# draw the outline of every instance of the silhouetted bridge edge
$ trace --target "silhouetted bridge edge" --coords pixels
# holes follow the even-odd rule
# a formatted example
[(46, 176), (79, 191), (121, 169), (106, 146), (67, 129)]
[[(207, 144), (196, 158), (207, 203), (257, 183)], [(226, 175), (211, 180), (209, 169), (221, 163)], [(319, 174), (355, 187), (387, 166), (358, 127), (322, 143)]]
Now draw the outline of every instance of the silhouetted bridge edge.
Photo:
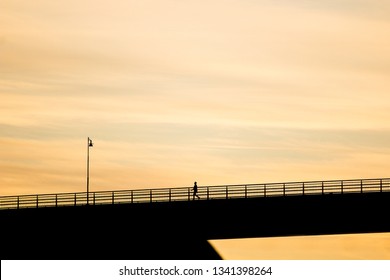
[(341, 180), (217, 186), (199, 186), (200, 200), (193, 201), (191, 188), (180, 188), (101, 192), (91, 193), (87, 204), (86, 193), (1, 197), (0, 201), (11, 203), (6, 210), (0, 211), (0, 221), (3, 228), (2, 237), (6, 242), (0, 251), (0, 256), (4, 259), (35, 259), (39, 251), (44, 258), (61, 258), (68, 256), (84, 259), (216, 259), (220, 258), (207, 241), (217, 239), (320, 235), (360, 233), (390, 232), (390, 219), (388, 219), (388, 207), (390, 199), (390, 178), (373, 179)]
[[(372, 178), (370, 179), (358, 179), (296, 182), (270, 183), (229, 185), (203, 186), (198, 186), (198, 194), (202, 200), (212, 200), (248, 198), (317, 195), (340, 194), (390, 192), (390, 178)], [(86, 192), (45, 194), (10, 196), (0, 196), (0, 210), (9, 209), (31, 208), (90, 205), (121, 204), (144, 203), (164, 202), (189, 201), (194, 199), (192, 189), (192, 187), (181, 187), (177, 188), (165, 188), (126, 190)]]

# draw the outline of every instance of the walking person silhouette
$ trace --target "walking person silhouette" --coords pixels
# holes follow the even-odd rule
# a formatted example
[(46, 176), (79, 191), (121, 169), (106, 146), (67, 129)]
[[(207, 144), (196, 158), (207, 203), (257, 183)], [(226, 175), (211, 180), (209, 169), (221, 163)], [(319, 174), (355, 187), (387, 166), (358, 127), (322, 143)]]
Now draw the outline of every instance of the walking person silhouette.
[(199, 200), (200, 198), (201, 197), (197, 194), (198, 190), (197, 183), (195, 180), (193, 190), (193, 200), (195, 199), (195, 195)]

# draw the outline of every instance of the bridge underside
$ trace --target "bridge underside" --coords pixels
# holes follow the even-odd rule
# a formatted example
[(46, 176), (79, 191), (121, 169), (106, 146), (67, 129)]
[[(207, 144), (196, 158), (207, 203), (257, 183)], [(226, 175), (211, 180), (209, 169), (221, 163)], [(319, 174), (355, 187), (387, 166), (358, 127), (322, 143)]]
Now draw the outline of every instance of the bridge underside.
[(388, 207), (390, 200), (390, 193), (369, 193), (336, 195), (257, 198), (163, 203), (88, 206), (7, 210), (0, 211), (1, 236), (3, 244), (0, 251), (0, 259), (204, 259), (221, 259), (206, 240), (217, 239), (334, 234), (390, 232), (390, 220), (388, 216)]

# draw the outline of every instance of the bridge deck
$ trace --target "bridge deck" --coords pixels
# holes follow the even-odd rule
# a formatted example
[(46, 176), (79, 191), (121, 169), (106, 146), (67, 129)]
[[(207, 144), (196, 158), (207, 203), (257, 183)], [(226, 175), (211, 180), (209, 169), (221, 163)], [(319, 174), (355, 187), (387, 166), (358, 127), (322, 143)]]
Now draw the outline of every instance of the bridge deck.
[[(246, 198), (286, 196), (320, 195), (335, 194), (358, 193), (385, 192), (390, 192), (390, 178), (378, 178), (374, 179), (363, 179), (341, 180), (317, 181), (250, 184), (209, 186), (198, 186), (198, 196), (203, 200)], [(148, 189), (126, 190), (87, 192), (43, 194), (11, 196), (4, 196), (0, 197), (0, 210), (7, 209), (34, 208), (47, 207), (72, 206), (112, 204), (137, 203), (172, 202), (175, 201), (188, 201), (193, 199), (192, 187), (181, 187), (179, 188), (168, 188)]]

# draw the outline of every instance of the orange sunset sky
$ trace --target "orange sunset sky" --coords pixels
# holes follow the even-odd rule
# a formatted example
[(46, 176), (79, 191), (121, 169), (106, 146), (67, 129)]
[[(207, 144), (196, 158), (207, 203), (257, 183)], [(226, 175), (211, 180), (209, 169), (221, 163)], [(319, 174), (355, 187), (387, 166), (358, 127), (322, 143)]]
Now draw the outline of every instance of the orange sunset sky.
[[(141, 0), (2, 0), (0, 7), (0, 196), (8, 195), (86, 191), (87, 136), (93, 140), (94, 146), (90, 151), (90, 191), (191, 186), (196, 180), (199, 186), (208, 185), (390, 177), (390, 2), (378, 0), (323, 0), (317, 1), (295, 0)], [(329, 249), (316, 257), (390, 258), (390, 235), (382, 234), (373, 236), (325, 237), (291, 239), (285, 248), (313, 248), (313, 244), (320, 244)], [(214, 243), (227, 258), (260, 258), (265, 256), (256, 253), (267, 248), (274, 254), (287, 239), (218, 241)], [(301, 255), (283, 255), (288, 258), (313, 256)], [(341, 255), (331, 255), (340, 248)], [(265, 258), (278, 258), (271, 254)]]

